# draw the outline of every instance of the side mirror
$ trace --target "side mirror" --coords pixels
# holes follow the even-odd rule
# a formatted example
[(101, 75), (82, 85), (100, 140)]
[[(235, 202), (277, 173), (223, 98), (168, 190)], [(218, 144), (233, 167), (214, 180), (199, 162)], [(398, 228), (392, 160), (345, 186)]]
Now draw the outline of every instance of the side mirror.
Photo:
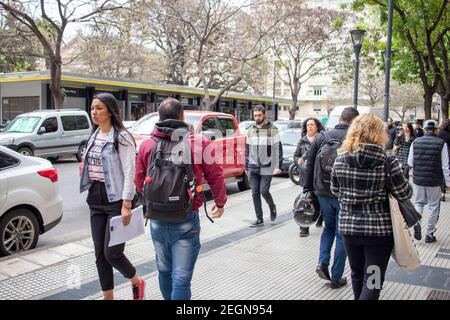
[(45, 127), (40, 127), (37, 133), (40, 134), (44, 134), (46, 131)]

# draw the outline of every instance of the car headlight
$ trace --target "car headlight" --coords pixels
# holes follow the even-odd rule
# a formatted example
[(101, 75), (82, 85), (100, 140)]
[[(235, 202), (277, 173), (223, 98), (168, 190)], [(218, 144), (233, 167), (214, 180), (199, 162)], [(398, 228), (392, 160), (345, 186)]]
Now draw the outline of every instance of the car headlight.
[(5, 138), (1, 139), (0, 137), (0, 145), (10, 145), (14, 143), (14, 138), (10, 137), (9, 138)]
[(291, 156), (292, 157), (288, 157), (284, 158), (284, 162), (293, 162), (294, 160), (295, 159)]

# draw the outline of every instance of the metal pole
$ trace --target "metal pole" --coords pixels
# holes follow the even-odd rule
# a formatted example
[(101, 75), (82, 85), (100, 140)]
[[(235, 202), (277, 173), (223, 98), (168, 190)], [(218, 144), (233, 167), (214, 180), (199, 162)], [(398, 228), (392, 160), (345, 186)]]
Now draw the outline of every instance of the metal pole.
[(273, 67), (273, 105), (272, 103), (273, 113), (274, 119), (272, 120), (276, 121), (278, 119), (275, 119), (275, 97), (276, 79), (276, 61), (274, 58), (273, 62), (274, 66)]
[(388, 23), (387, 44), (385, 56), (385, 83), (384, 106), (384, 121), (387, 122), (389, 115), (389, 101), (390, 79), (390, 72), (391, 50), (392, 29), (393, 11), (393, 0), (389, 0), (388, 15)]
[(358, 93), (359, 75), (359, 52), (355, 52), (356, 58), (355, 65), (354, 84), (354, 96), (353, 105), (355, 109), (357, 109), (358, 99)]

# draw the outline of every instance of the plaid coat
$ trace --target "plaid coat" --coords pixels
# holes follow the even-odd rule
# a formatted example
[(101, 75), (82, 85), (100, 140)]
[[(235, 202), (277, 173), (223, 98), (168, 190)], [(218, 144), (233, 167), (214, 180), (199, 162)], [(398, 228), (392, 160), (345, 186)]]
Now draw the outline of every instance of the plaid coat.
[(394, 146), (399, 146), (399, 148), (395, 154), (400, 163), (405, 167), (407, 166), (408, 158), (409, 153), (411, 145), (414, 140), (415, 139), (411, 139), (407, 143), (404, 136), (401, 137), (397, 136), (394, 142)]
[[(367, 144), (361, 144), (360, 148), (354, 153), (338, 156), (334, 164), (331, 176), (331, 192), (339, 198), (341, 208), (339, 216), (339, 229), (342, 235), (370, 236), (392, 236), (392, 227), (389, 206), (385, 185), (385, 172), (386, 154), (379, 145)], [(392, 158), (390, 183), (393, 197), (399, 200), (406, 200), (412, 196), (412, 188), (405, 179), (401, 170), (397, 158)]]

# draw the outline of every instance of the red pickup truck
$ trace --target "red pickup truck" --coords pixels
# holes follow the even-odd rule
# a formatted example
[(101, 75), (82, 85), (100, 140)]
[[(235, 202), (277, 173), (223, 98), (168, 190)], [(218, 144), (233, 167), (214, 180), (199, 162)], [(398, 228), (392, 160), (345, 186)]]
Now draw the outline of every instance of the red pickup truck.
[[(237, 182), (240, 190), (243, 191), (250, 188), (249, 181), (245, 173), (245, 150), (246, 136), (240, 134), (239, 127), (235, 117), (229, 114), (205, 111), (184, 111), (185, 122), (192, 126), (193, 132), (201, 134), (214, 143), (216, 156), (223, 158), (215, 160), (222, 164), (226, 183)], [(138, 120), (129, 130), (134, 137), (138, 148), (143, 141), (149, 138), (154, 126), (159, 120), (159, 115), (155, 112), (147, 115)], [(204, 183), (207, 181), (202, 181), (205, 190), (209, 187)]]

